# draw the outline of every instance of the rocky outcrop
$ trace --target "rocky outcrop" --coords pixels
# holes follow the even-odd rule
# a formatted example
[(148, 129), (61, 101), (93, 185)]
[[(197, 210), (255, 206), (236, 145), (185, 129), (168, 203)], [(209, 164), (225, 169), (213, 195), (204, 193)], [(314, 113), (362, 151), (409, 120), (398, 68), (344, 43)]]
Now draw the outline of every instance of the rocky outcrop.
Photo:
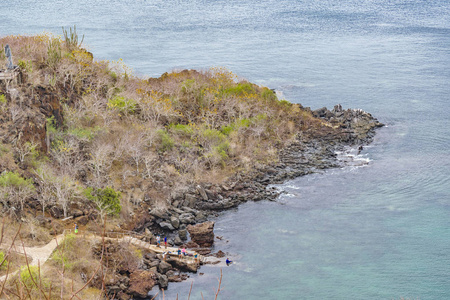
[(157, 282), (157, 278), (154, 272), (147, 271), (143, 271), (139, 270), (134, 272), (130, 275), (130, 279), (129, 283), (128, 294), (133, 295), (131, 296), (142, 298), (146, 298), (150, 290), (155, 286)]
[(38, 149), (43, 152), (48, 152), (47, 129), (47, 119), (51, 118), (53, 127), (59, 128), (63, 126), (64, 122), (63, 109), (58, 96), (51, 88), (39, 86), (24, 85), (19, 89), (10, 89), (6, 94), (10, 109), (10, 117), (2, 121), (0, 125), (0, 136), (4, 142), (12, 144), (23, 144), (27, 142), (38, 145)]
[(367, 144), (371, 141), (375, 133), (374, 129), (385, 125), (381, 123), (369, 113), (366, 112), (360, 109), (350, 109), (344, 110), (340, 104), (335, 106), (331, 111), (324, 107), (318, 110), (312, 111), (313, 115), (314, 116), (328, 122), (332, 126), (340, 129), (343, 134), (340, 138), (345, 137), (342, 141), (348, 144)]
[(187, 230), (189, 233), (192, 241), (198, 244), (199, 246), (204, 247), (210, 247), (213, 245), (214, 241), (214, 231), (213, 233), (214, 225), (215, 223), (211, 221), (206, 222), (194, 225), (191, 225), (187, 226)]
[(196, 273), (199, 266), (199, 265), (194, 263), (188, 262), (184, 260), (173, 259), (169, 259), (168, 261), (173, 267), (182, 271)]

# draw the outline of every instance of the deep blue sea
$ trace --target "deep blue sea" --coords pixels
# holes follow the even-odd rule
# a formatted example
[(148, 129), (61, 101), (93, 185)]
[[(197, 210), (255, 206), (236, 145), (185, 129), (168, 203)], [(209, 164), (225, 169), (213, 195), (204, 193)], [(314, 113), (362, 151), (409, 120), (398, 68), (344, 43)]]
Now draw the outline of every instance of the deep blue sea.
[(201, 267), (200, 273), (181, 284), (170, 284), (165, 299), (186, 299), (192, 279), (194, 283), (191, 299), (213, 299), (221, 267), (223, 272), (221, 299), (450, 299), (450, 0), (276, 0), (204, 0), (66, 1), (2, 0), (1, 5), (0, 35), (41, 33), (46, 30), (61, 35), (61, 27), (77, 26), (78, 32), (85, 35), (84, 43), (98, 59), (116, 60), (121, 58), (140, 76), (157, 76), (174, 69), (193, 68), (204, 69), (215, 66), (224, 66), (245, 79), (277, 90), (282, 97), (315, 109), (340, 103), (345, 108), (360, 108), (371, 113), (388, 126), (379, 130), (374, 142), (354, 159), (368, 164), (331, 170), (295, 179), (278, 187), (286, 191), (276, 202), (248, 203), (217, 217), (215, 232), (224, 238), (215, 245), (235, 262), (228, 267), (224, 264)]

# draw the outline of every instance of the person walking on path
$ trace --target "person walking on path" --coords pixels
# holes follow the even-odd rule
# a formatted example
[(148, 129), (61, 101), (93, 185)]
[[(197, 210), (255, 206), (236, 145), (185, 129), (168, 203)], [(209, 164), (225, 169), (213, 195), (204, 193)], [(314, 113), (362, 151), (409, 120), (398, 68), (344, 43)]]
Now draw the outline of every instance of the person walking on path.
[(159, 234), (157, 237), (157, 247), (160, 247), (161, 239)]
[(177, 253), (178, 251), (178, 256), (180, 260), (182, 257), (182, 252), (180, 248), (179, 247)]
[(167, 250), (167, 237), (164, 237), (165, 250), (166, 248)]
[(74, 227), (74, 231), (76, 235), (78, 232), (78, 226), (75, 222)]

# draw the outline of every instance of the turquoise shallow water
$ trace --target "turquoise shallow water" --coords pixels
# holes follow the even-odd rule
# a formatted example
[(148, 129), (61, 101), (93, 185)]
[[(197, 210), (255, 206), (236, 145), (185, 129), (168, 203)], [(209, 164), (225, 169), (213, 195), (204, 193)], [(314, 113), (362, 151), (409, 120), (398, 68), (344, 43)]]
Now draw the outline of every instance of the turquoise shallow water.
[[(61, 33), (61, 26), (77, 25), (78, 31), (85, 34), (85, 42), (96, 57), (112, 60), (123, 58), (138, 74), (157, 76), (174, 68), (207, 68), (213, 66), (225, 66), (248, 80), (277, 89), (286, 99), (316, 108), (341, 103), (344, 107), (361, 108), (372, 113), (388, 126), (379, 130), (375, 140), (357, 159), (369, 161), (369, 165), (333, 170), (297, 179), (280, 186), (286, 193), (276, 202), (248, 203), (216, 219), (216, 234), (225, 238), (216, 244), (236, 262), (230, 266), (205, 266), (201, 269), (202, 275), (192, 275), (195, 281), (192, 299), (211, 299), (222, 267), (224, 275), (220, 299), (401, 299), (450, 299), (450, 160), (449, 156), (450, 34), (450, 3), (444, 0), (432, 1), (407, 0), (321, 1), (302, 0), (278, 1), (231, 0), (147, 1), (44, 1), (18, 0), (0, 2), (3, 18), (0, 24), (0, 35), (38, 33), (44, 30)], [(177, 294), (186, 295), (190, 286), (188, 282), (171, 285), (165, 299), (175, 299)]]

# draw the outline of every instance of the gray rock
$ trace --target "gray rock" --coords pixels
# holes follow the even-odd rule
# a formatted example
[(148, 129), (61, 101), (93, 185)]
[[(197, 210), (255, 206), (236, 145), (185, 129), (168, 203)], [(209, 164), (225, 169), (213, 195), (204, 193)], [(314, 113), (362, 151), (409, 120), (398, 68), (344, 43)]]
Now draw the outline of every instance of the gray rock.
[(153, 237), (153, 233), (147, 228), (145, 228), (145, 236), (151, 239)]
[(184, 211), (180, 209), (175, 207), (171, 207), (172, 211), (173, 211), (179, 215), (180, 214), (184, 213), (186, 211)]
[(116, 285), (111, 285), (113, 286), (109, 286), (108, 289), (113, 292), (116, 292), (120, 290), (120, 287)]
[(149, 207), (149, 214), (158, 218), (164, 219), (168, 219), (168, 214), (165, 210), (151, 209)]
[(207, 201), (208, 199), (208, 197), (203, 187), (199, 185), (196, 186), (197, 190), (202, 198), (203, 198), (203, 200)]
[(178, 229), (180, 224), (180, 222), (178, 218), (174, 216), (173, 215), (170, 219), (172, 226), (176, 229)]
[(160, 261), (158, 260), (153, 260), (149, 265), (150, 269), (155, 268), (153, 267), (158, 267), (160, 263)]
[(81, 216), (83, 215), (83, 211), (82, 211), (78, 209), (72, 209), (71, 211), (71, 215), (76, 218), (77, 217)]
[(187, 240), (187, 230), (185, 229), (181, 229), (183, 230), (179, 230), (178, 234), (179, 238), (183, 241)]
[(160, 222), (159, 225), (162, 229), (166, 229), (172, 231), (175, 229), (172, 225), (171, 223), (165, 222)]
[(162, 288), (166, 288), (168, 285), (168, 277), (165, 275), (160, 275), (158, 279), (158, 283), (161, 289)]
[(170, 269), (172, 268), (172, 265), (164, 261), (161, 261), (159, 265), (158, 266), (159, 273), (164, 274)]
[(208, 189), (205, 189), (205, 192), (208, 198), (209, 199), (213, 199), (217, 198), (217, 194), (214, 192)]
[(195, 222), (195, 218), (193, 214), (189, 213), (184, 213), (180, 215), (179, 218), (180, 223), (185, 224), (191, 224)]
[(185, 211), (182, 213), (186, 212), (194, 214), (194, 215), (198, 213), (198, 210), (188, 207), (184, 206), (183, 208), (182, 206), (182, 210)]
[(177, 245), (178, 246), (182, 244), (183, 243), (180, 237), (178, 236), (177, 235), (173, 241), (174, 245)]
[(196, 221), (198, 222), (202, 222), (206, 221), (207, 218), (206, 217), (203, 213), (199, 212), (196, 216)]
[(186, 193), (185, 198), (184, 204), (189, 207), (194, 207), (197, 200), (196, 196), (195, 195), (187, 194)]

